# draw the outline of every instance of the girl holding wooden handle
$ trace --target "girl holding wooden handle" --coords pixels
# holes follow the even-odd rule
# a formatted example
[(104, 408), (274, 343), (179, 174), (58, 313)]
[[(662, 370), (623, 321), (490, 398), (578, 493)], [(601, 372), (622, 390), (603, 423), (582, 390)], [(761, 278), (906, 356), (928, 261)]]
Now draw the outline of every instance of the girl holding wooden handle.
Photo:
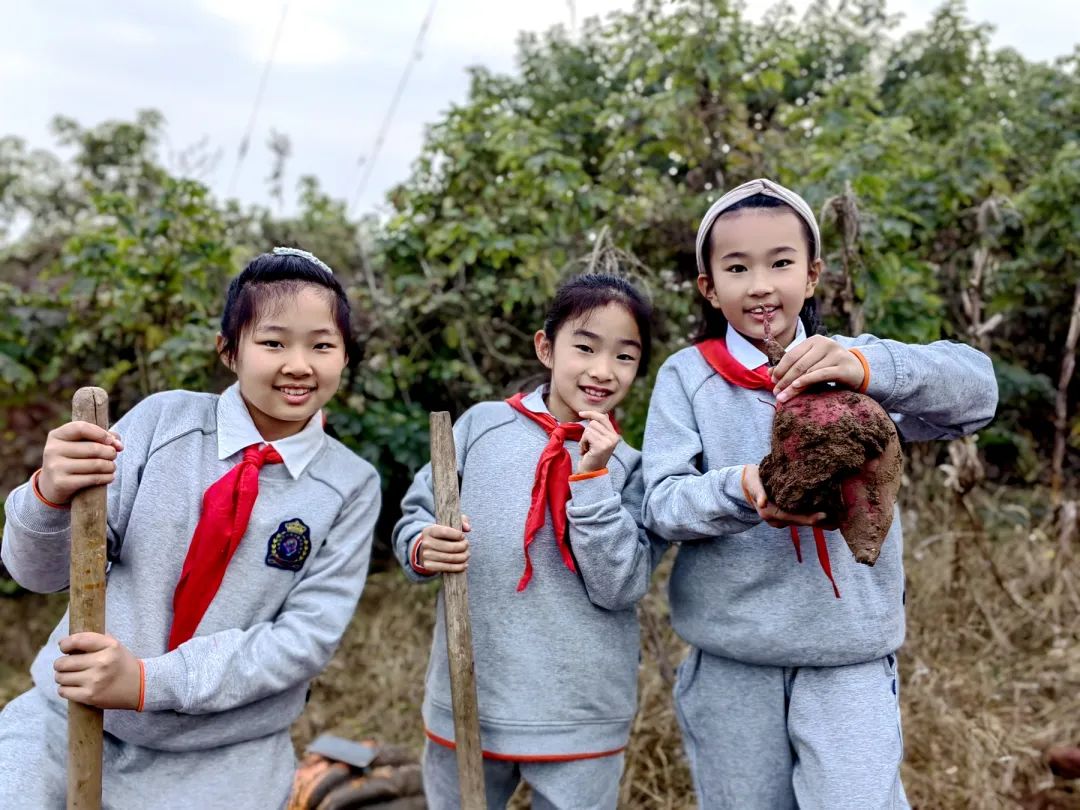
[(109, 432), (88, 423), (68, 423), (49, 433), (40, 470), (7, 498), (2, 552), (4, 564), (16, 581), (32, 591), (60, 591), (68, 585), (71, 496), (84, 487), (108, 484), (108, 634), (68, 634), (65, 616), (31, 666), (35, 687), (6, 705), (0, 717), (0, 807), (58, 808), (64, 804), (66, 699), (106, 709), (103, 763), (103, 807), (283, 807), (293, 781), (294, 755), (288, 729), (304, 707), (308, 683), (328, 663), (352, 615), (364, 583), (380, 497), (379, 477), (371, 466), (324, 432), (322, 408), (337, 390), (352, 348), (349, 303), (329, 267), (310, 254), (288, 247), (255, 258), (230, 285), (216, 351), (238, 380), (221, 395), (178, 391), (156, 394), (139, 403)]
[[(393, 538), (396, 553), (410, 579), (421, 582), (440, 572), (467, 571), (487, 806), (502, 809), (521, 780), (533, 787), (533, 808), (616, 808), (625, 749), (635, 711), (639, 645), (636, 603), (645, 595), (659, 549), (640, 526), (640, 454), (621, 440), (611, 414), (649, 360), (650, 306), (625, 279), (589, 274), (565, 283), (556, 294), (543, 329), (535, 334), (536, 353), (550, 372), (550, 381), (528, 394), (470, 407), (454, 427), (464, 517), (462, 531), (435, 523), (430, 466), (421, 470), (405, 498)], [(422, 710), (427, 734), (423, 768), (428, 805), (435, 810), (459, 807), (445, 629), (439, 612)]]

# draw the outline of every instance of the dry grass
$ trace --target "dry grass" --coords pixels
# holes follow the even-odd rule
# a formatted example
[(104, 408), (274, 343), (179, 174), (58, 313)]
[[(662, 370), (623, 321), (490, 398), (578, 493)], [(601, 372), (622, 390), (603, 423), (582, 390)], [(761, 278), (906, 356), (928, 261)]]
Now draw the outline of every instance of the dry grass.
[(1039, 791), (1056, 794), (1055, 808), (1080, 808), (1080, 796), (1055, 783), (1041, 757), (1050, 744), (1080, 744), (1080, 548), (1064, 553), (1045, 518), (1046, 492), (999, 489), (970, 495), (971, 514), (951, 498), (929, 496), (927, 486), (920, 501), (908, 494), (906, 516), (909, 633), (902, 655), (903, 679), (902, 706), (906, 745), (905, 784), (911, 799), (921, 808), (1008, 808)]
[[(1044, 518), (1045, 493), (1019, 489), (984, 491), (968, 497), (980, 529), (954, 499), (931, 480), (904, 490), (909, 622), (908, 641), (901, 654), (906, 760), (903, 779), (913, 804), (921, 810), (941, 808), (1009, 808), (1039, 790), (1058, 803), (1038, 807), (1080, 808), (1080, 797), (1063, 784), (1056, 785), (1042, 761), (1042, 750), (1054, 743), (1080, 743), (1080, 549), (1065, 560)], [(334, 661), (314, 685), (308, 710), (293, 731), (298, 747), (323, 730), (351, 737), (375, 736), (421, 748), (422, 734), (419, 712), (434, 609), (434, 589), (408, 585), (397, 571), (385, 571), (371, 576), (360, 608)], [(687, 808), (694, 804), (671, 704), (668, 677), (684, 650), (669, 630), (663, 590), (664, 568), (644, 606), (644, 660), (641, 677), (641, 702), (628, 757), (621, 805), (630, 808)], [(25, 669), (64, 604), (55, 597), (26, 596), (0, 600), (0, 704), (29, 685)], [(992, 560), (1008, 591), (996, 582), (988, 560)], [(524, 807), (525, 794), (514, 801)]]
[(22, 594), (14, 597), (0, 597), (0, 702), (1, 706), (29, 688), (32, 684), (28, 669), (33, 659), (66, 609), (67, 600), (64, 594), (41, 595), (37, 594)]

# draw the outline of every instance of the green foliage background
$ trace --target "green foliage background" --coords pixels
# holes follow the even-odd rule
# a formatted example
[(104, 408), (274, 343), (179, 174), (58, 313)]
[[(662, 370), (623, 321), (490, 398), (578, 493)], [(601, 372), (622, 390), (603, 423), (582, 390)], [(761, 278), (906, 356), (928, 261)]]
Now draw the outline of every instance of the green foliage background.
[[(924, 28), (896, 40), (884, 1), (816, 2), (802, 18), (780, 5), (757, 23), (726, 0), (641, 0), (634, 12), (587, 22), (572, 39), (561, 29), (520, 39), (518, 71), (508, 76), (474, 68), (468, 98), (431, 126), (410, 177), (388, 195), (389, 213), (355, 220), (311, 178), (301, 179), (299, 212), (290, 217), (214, 199), (200, 182), (171, 175), (156, 157), (166, 122), (155, 112), (87, 127), (65, 118), (54, 120), (65, 157), (31, 149), (16, 137), (0, 138), (0, 425), (5, 490), (37, 467), (45, 431), (65, 418), (73, 388), (94, 382), (110, 389), (117, 416), (150, 392), (175, 387), (220, 391), (229, 381), (211, 351), (225, 285), (247, 259), (275, 244), (297, 244), (322, 256), (349, 284), (367, 353), (333, 407), (332, 424), (342, 438), (382, 470), (390, 509), (427, 453), (426, 412), (502, 396), (537, 373), (530, 338), (559, 279), (582, 267), (600, 243), (617, 249), (623, 269), (650, 290), (660, 317), (656, 363), (688, 341), (698, 309), (693, 279), (693, 241), (698, 217), (723, 190), (755, 176), (771, 176), (801, 191), (822, 216), (828, 274), (822, 295), (829, 328), (840, 332), (862, 323), (868, 332), (907, 341), (955, 338), (983, 345), (994, 357), (1002, 394), (998, 419), (980, 437), (993, 477), (1031, 481), (1043, 475), (1052, 442), (1053, 398), (1080, 260), (1080, 50), (1049, 65), (989, 47), (989, 27), (972, 22), (958, 2), (945, 3)], [(630, 441), (640, 438), (650, 385), (640, 383), (622, 416)], [(1080, 421), (1072, 409), (1072, 452), (1080, 445)], [(978, 336), (970, 328), (989, 321), (997, 326)], [(983, 270), (976, 290), (970, 280), (975, 266)]]

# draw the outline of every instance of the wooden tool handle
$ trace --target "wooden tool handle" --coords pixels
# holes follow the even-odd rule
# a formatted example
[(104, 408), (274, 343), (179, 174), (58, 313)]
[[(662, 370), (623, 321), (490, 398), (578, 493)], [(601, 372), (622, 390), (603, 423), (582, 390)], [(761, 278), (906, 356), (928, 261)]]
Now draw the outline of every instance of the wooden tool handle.
[[(471, 633), (466, 572), (443, 574), (443, 597), (457, 758), (462, 810), (485, 810), (486, 806)], [(437, 523), (461, 529), (461, 520), (456, 455), (450, 415), (446, 412), (432, 412), (430, 416), (431, 460)]]
[[(80, 632), (105, 633), (106, 510), (107, 500), (105, 485), (83, 489), (75, 495), (71, 504), (71, 542), (69, 608), (69, 630), (72, 634)], [(67, 807), (71, 810), (98, 810), (101, 806), (102, 782), (103, 714), (101, 709), (68, 701), (68, 774)], [(73, 397), (72, 414), (73, 421), (84, 421), (108, 429), (108, 397), (103, 389), (95, 387), (79, 388)]]

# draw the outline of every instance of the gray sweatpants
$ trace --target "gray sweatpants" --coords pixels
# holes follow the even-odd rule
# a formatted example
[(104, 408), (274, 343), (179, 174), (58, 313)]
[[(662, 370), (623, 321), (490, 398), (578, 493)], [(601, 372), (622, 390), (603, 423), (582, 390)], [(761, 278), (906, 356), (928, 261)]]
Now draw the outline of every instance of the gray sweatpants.
[[(485, 793), (489, 810), (503, 810), (521, 781), (525, 781), (533, 790), (533, 810), (616, 810), (624, 757), (621, 753), (616, 755), (563, 762), (519, 762), (484, 759)], [(430, 810), (460, 810), (460, 794), (455, 751), (428, 740), (425, 747), (422, 766), (425, 794)]]
[[(205, 751), (177, 752), (159, 751), (126, 743), (109, 734), (104, 734), (102, 802), (104, 810), (140, 810), (147, 807), (182, 810), (193, 808), (240, 810), (261, 810), (284, 807), (291, 789), (295, 759), (288, 731), (282, 733)], [(67, 722), (65, 704), (47, 698), (35, 687), (5, 705), (0, 718), (0, 808), (33, 808), (37, 810), (62, 810), (66, 805)]]
[(909, 806), (901, 784), (899, 768), (903, 753), (898, 696), (898, 680), (894, 655), (852, 666), (787, 668), (753, 665), (713, 656), (695, 648), (680, 666), (673, 697), (701, 809), (711, 810), (907, 810)]

